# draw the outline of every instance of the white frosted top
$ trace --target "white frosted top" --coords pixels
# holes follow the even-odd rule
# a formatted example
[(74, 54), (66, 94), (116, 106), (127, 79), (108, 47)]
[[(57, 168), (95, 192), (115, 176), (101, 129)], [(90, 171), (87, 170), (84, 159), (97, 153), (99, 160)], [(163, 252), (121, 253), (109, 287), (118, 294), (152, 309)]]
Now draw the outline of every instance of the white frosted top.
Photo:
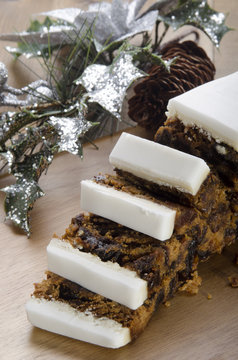
[(109, 261), (102, 261), (98, 256), (81, 251), (77, 248), (75, 248), (68, 242), (57, 238), (53, 238), (47, 247), (47, 255), (48, 269), (53, 272), (78, 284), (92, 291), (117, 302), (126, 306), (134, 310), (141, 306), (148, 296), (147, 286), (147, 282), (139, 277), (136, 272), (122, 267), (117, 263)]
[(204, 160), (199, 158), (166, 146), (123, 132), (108, 158), (112, 165), (121, 170), (127, 171), (139, 177), (153, 182), (162, 185), (173, 187), (185, 192), (195, 195), (210, 171)]
[(28, 319), (33, 325), (42, 329), (79, 340), (106, 347), (113, 348), (117, 348), (126, 345), (131, 339), (129, 329), (124, 327), (119, 323), (106, 317), (102, 318), (97, 318), (89, 311), (81, 312), (70, 306), (69, 304), (54, 300), (48, 301), (49, 300), (32, 297), (26, 304), (26, 310)]
[(167, 117), (177, 117), (186, 125), (196, 126), (205, 130), (216, 140), (224, 142), (238, 151), (238, 71), (232, 74), (227, 76), (207, 83), (169, 100), (168, 107)]
[(97, 183), (91, 180), (85, 180), (81, 182), (81, 192), (80, 207), (84, 210), (106, 218), (116, 222), (132, 229), (143, 233), (162, 241), (169, 239), (173, 233), (176, 211), (165, 206), (153, 202), (149, 200), (132, 195)]

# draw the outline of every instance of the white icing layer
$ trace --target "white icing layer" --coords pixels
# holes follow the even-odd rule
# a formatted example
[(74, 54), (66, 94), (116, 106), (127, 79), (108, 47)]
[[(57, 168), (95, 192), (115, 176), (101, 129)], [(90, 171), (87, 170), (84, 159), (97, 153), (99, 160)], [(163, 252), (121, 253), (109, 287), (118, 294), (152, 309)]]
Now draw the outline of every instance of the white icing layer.
[(185, 125), (196, 126), (203, 129), (215, 139), (224, 142), (238, 151), (238, 122), (237, 118), (238, 110), (238, 71), (232, 74), (227, 76), (207, 83), (191, 90), (170, 100), (169, 99), (167, 117), (178, 117)]
[(173, 233), (176, 211), (148, 200), (102, 185), (96, 183), (90, 180), (85, 180), (81, 182), (81, 192), (80, 207), (85, 210), (119, 223), (132, 229), (143, 233), (162, 241), (169, 239)]
[(53, 238), (47, 248), (47, 253), (48, 269), (53, 272), (72, 281), (77, 283), (86, 288), (92, 291), (108, 298), (124, 305), (132, 309), (135, 309), (142, 305), (148, 296), (147, 289), (147, 282), (139, 277), (136, 272), (122, 267), (119, 264), (108, 261), (103, 263), (98, 256), (83, 252), (78, 249), (73, 247), (69, 242), (61, 240), (62, 239)]
[(42, 299), (32, 297), (26, 304), (26, 310), (29, 321), (35, 326), (48, 331), (98, 345), (111, 348), (118, 348), (127, 344), (130, 340), (130, 332), (128, 328), (121, 327), (123, 326), (116, 321), (106, 318), (96, 318), (90, 311), (82, 312), (75, 309), (66, 303), (63, 303), (59, 301)]
[(110, 163), (117, 168), (131, 173), (139, 177), (153, 182), (158, 184), (177, 188), (181, 191), (196, 195), (201, 185), (209, 173), (209, 168), (203, 160), (199, 158), (171, 148), (127, 133), (122, 133), (117, 143), (113, 149), (109, 157)]

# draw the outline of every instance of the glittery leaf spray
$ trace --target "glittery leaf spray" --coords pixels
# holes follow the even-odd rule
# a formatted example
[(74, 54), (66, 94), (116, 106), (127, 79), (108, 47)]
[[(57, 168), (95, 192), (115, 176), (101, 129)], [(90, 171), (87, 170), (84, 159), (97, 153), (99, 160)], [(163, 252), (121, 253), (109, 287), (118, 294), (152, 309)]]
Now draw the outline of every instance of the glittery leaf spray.
[[(158, 50), (170, 26), (175, 30), (189, 24), (201, 29), (217, 47), (223, 36), (229, 29), (225, 24), (225, 15), (212, 10), (205, 0), (159, 0), (143, 12), (147, 0), (137, 0), (129, 1), (115, 0), (110, 3), (102, 2), (90, 4), (87, 11), (76, 8), (59, 9), (41, 14), (47, 16), (41, 24), (38, 20), (32, 21), (29, 28), (24, 32), (0, 35), (0, 40), (18, 42), (16, 47), (7, 46), (7, 50), (17, 58), (22, 55), (42, 58), (43, 67), (46, 71), (46, 80), (40, 79), (20, 89), (16, 89), (8, 85), (8, 73), (4, 64), (0, 62), (0, 106), (16, 107), (18, 111), (9, 111), (0, 113), (0, 160), (16, 178), (16, 183), (2, 189), (6, 194), (5, 204), (6, 216), (30, 236), (29, 213), (35, 201), (45, 194), (38, 184), (40, 176), (45, 172), (52, 162), (55, 154), (64, 151), (83, 157), (83, 142), (92, 141), (109, 129), (121, 122), (121, 108), (128, 87), (138, 78), (146, 76), (146, 63), (154, 63), (163, 66), (168, 72), (176, 57), (166, 62), (158, 55)], [(138, 34), (142, 34), (140, 46), (132, 46), (128, 41)], [(164, 26), (161, 35), (159, 26), (162, 22)], [(155, 29), (155, 35), (152, 42), (152, 30)]]
[(217, 48), (221, 40), (225, 33), (230, 30), (225, 24), (225, 20), (226, 18), (224, 14), (220, 12), (217, 12), (210, 8), (206, 0), (194, 0), (192, 1), (186, 1), (179, 7), (165, 15), (159, 15), (158, 17), (160, 21), (176, 30), (185, 25), (192, 25), (202, 30), (210, 39)]

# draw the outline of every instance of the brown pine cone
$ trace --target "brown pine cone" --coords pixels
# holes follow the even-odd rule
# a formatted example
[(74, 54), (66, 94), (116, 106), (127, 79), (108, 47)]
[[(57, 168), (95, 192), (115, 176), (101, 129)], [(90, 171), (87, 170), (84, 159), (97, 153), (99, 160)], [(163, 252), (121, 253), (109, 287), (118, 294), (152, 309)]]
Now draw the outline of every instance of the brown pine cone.
[(150, 128), (155, 131), (163, 124), (166, 119), (165, 113), (169, 99), (202, 84), (214, 79), (215, 69), (214, 65), (208, 57), (204, 50), (192, 41), (186, 41), (181, 43), (175, 42), (171, 43), (163, 48), (160, 52), (164, 60), (168, 60), (178, 56), (175, 62), (168, 73), (161, 65), (154, 65), (146, 72), (150, 75), (134, 87), (135, 94), (128, 102), (128, 113), (129, 117), (143, 127)]

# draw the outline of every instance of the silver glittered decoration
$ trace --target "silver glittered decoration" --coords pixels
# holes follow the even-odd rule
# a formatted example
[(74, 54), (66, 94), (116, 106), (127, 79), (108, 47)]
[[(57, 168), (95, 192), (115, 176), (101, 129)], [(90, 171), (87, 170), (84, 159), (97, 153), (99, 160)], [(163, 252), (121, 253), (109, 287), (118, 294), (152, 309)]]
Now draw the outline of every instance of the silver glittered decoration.
[[(47, 45), (50, 37), (51, 46), (58, 45), (74, 43), (79, 33), (84, 33), (88, 27), (92, 27), (95, 40), (95, 44), (99, 50), (107, 43), (119, 42), (142, 32), (151, 31), (153, 28), (157, 19), (158, 11), (154, 10), (149, 11), (143, 15), (139, 16), (139, 12), (147, 0), (133, 0), (132, 2), (119, 0), (115, 0), (111, 3), (101, 2), (90, 4), (86, 12), (78, 8), (71, 8), (57, 9), (39, 14), (55, 18), (62, 21), (67, 22), (67, 25), (56, 24), (52, 24), (49, 28), (45, 27), (42, 31), (36, 32), (30, 32), (26, 31), (13, 34), (4, 34), (0, 35), (0, 39), (5, 41), (24, 42), (28, 44), (43, 44)], [(16, 52), (17, 49), (8, 47), (8, 52)], [(34, 52), (28, 52), (26, 56), (35, 56)]]
[(88, 25), (93, 24), (95, 39), (102, 45), (108, 43), (119, 42), (143, 32), (152, 31), (158, 16), (158, 11), (151, 11), (144, 15), (139, 16), (139, 12), (147, 0), (135, 0), (131, 2), (127, 1), (123, 2), (122, 0), (115, 0), (110, 3), (100, 2), (89, 5), (89, 11), (80, 13), (75, 19), (75, 23), (77, 27), (81, 26), (87, 21)]
[(126, 93), (126, 91), (133, 81), (146, 75), (145, 73), (133, 65), (133, 55), (126, 52), (121, 52), (119, 56), (114, 61), (112, 65), (108, 66), (97, 64), (87, 67), (81, 77), (77, 80), (76, 84), (81, 84), (86, 90), (90, 102), (97, 102), (105, 109), (114, 115), (119, 121), (121, 118), (121, 112), (123, 100)]
[(168, 26), (172, 27), (174, 31), (185, 25), (192, 25), (197, 27), (203, 31), (210, 39), (216, 47), (219, 47), (220, 42), (222, 38), (227, 32), (232, 30), (225, 25), (226, 18), (225, 14), (216, 11), (211, 8), (206, 0), (197, 0), (195, 1), (189, 0), (173, 10), (169, 13), (165, 15), (159, 14), (158, 19)]
[(58, 133), (60, 137), (59, 146), (59, 151), (67, 151), (73, 154), (77, 155), (81, 155), (81, 145), (78, 141), (80, 136), (84, 134), (91, 128), (92, 124), (84, 119), (82, 114), (81, 116), (74, 118), (64, 117), (60, 117), (50, 116), (49, 123), (55, 128)]

